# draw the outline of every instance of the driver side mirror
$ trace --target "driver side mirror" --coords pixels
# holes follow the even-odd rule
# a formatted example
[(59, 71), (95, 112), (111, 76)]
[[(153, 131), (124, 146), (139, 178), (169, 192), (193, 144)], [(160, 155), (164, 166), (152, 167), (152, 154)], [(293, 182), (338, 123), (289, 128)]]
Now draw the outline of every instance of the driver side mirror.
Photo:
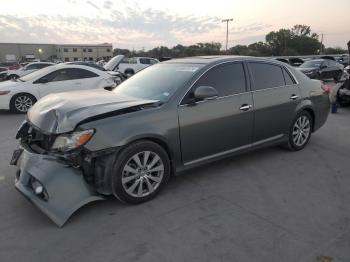
[(195, 101), (199, 101), (213, 99), (217, 97), (218, 97), (218, 92), (215, 88), (208, 86), (200, 86), (196, 88), (194, 92), (194, 97)]

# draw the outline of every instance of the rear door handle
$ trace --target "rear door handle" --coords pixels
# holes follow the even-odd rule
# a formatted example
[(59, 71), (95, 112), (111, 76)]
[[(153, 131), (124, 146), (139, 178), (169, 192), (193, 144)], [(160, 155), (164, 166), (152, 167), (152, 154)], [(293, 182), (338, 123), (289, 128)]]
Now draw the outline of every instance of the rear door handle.
[(252, 105), (244, 104), (239, 108), (241, 111), (247, 111), (251, 109), (252, 107)]
[(291, 100), (295, 100), (299, 98), (300, 97), (296, 95), (292, 95), (290, 98)]

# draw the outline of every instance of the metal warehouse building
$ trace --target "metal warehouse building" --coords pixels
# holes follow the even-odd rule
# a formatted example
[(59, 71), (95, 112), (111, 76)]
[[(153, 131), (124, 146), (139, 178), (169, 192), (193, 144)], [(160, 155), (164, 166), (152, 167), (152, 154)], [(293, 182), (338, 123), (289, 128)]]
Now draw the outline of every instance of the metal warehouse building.
[(108, 60), (113, 56), (112, 44), (105, 43), (105, 44), (90, 45), (78, 44), (42, 44), (20, 43), (0, 43), (0, 62), (24, 61), (36, 59), (51, 61), (59, 60), (64, 62), (85, 60), (96, 61), (101, 59)]

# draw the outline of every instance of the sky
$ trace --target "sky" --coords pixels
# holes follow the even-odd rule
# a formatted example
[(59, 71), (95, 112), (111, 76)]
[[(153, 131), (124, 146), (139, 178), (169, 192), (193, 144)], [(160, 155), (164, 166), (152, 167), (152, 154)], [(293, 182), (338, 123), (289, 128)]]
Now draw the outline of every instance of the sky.
[(171, 47), (177, 44), (188, 45), (200, 42), (221, 42), (224, 46), (226, 35), (226, 24), (222, 23), (222, 19), (233, 18), (229, 25), (229, 47), (239, 44), (248, 44), (258, 41), (264, 41), (266, 33), (283, 28), (290, 28), (296, 24), (303, 24), (311, 26), (312, 31), (324, 35), (324, 45), (335, 47), (346, 47), (346, 43), (350, 40), (350, 0), (220, 0), (211, 1), (183, 0), (170, 1), (160, 0), (129, 1), (125, 0), (0, 0), (0, 42), (76, 44), (85, 43), (93, 44), (104, 43), (112, 43), (114, 48), (145, 49), (147, 50), (161, 45)]

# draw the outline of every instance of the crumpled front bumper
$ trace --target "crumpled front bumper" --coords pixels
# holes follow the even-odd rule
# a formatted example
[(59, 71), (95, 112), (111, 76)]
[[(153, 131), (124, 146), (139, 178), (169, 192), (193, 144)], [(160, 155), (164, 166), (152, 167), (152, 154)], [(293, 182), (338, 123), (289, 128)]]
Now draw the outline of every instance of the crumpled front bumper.
[[(32, 202), (55, 223), (61, 228), (64, 224), (75, 211), (87, 203), (97, 200), (103, 200), (104, 197), (95, 192), (85, 181), (80, 169), (73, 167), (52, 156), (36, 154), (24, 149), (16, 164), (19, 170), (16, 176), (15, 187), (26, 197)], [(36, 187), (41, 186), (41, 188)]]

